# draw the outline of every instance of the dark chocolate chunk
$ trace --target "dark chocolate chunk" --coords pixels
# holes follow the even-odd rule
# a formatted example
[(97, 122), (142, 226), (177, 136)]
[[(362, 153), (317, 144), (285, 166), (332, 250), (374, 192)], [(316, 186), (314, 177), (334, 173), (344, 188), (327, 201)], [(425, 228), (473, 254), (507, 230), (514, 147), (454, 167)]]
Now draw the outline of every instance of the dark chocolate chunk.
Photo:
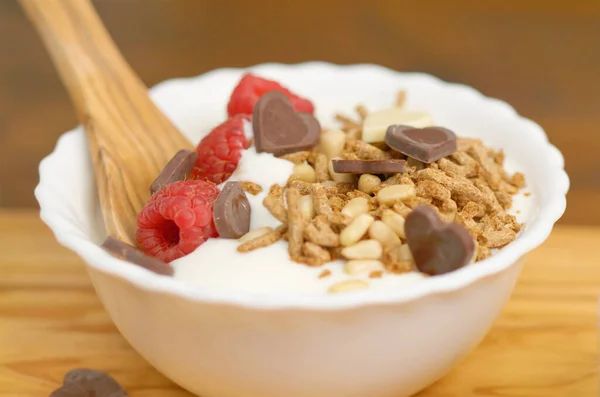
[(142, 267), (158, 274), (172, 276), (174, 272), (170, 265), (156, 258), (148, 256), (136, 248), (124, 242), (109, 236), (102, 245), (103, 248), (115, 256)]
[(276, 91), (271, 91), (264, 94), (255, 105), (253, 113), (253, 125), (254, 141), (257, 152), (267, 152), (279, 156), (289, 153), (311, 149), (317, 145), (320, 139), (321, 129), (320, 124), (312, 114), (296, 112), (293, 108), (289, 100), (283, 93)]
[(396, 159), (374, 160), (355, 160), (333, 159), (332, 162), (333, 171), (337, 173), (368, 174), (402, 173), (405, 171), (405, 160)]
[(385, 143), (393, 149), (410, 157), (425, 163), (431, 163), (451, 154), (457, 150), (456, 135), (448, 129), (441, 127), (434, 127), (418, 128), (402, 125), (392, 125), (387, 128), (385, 139)]
[(451, 272), (466, 265), (472, 260), (475, 250), (474, 241), (467, 229), (457, 223), (446, 223), (441, 220), (433, 208), (426, 206), (418, 206), (407, 215), (405, 225), (405, 231), (408, 245), (414, 259), (417, 268), (422, 272), (433, 276)]
[(110, 376), (104, 372), (87, 369), (75, 369), (67, 373), (64, 378), (62, 386), (51, 393), (49, 397), (128, 397), (127, 392)]
[(221, 238), (227, 238), (236, 239), (249, 232), (250, 225), (251, 207), (240, 182), (227, 182), (223, 187), (213, 207), (213, 217), (217, 231)]
[(177, 152), (171, 160), (167, 164), (151, 185), (150, 189), (151, 195), (165, 186), (171, 183), (187, 179), (189, 176), (197, 160), (197, 153), (194, 151), (184, 149)]

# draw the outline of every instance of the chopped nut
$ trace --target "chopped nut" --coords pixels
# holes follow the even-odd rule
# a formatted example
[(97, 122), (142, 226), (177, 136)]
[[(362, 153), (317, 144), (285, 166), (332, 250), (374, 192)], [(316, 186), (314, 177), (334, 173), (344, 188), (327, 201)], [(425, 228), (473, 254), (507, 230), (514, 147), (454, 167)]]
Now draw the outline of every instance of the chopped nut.
[(346, 215), (351, 218), (354, 218), (359, 215), (368, 213), (369, 209), (369, 202), (366, 198), (362, 197), (357, 197), (352, 199), (345, 205), (341, 211), (342, 214)]
[(241, 181), (240, 183), (244, 191), (250, 194), (255, 195), (256, 195), (262, 192), (262, 190), (263, 190), (261, 186), (253, 182), (247, 181)]
[(385, 187), (378, 192), (376, 197), (379, 203), (388, 206), (392, 206), (396, 202), (404, 200), (416, 196), (416, 191), (414, 186), (408, 185), (391, 185)]
[(396, 233), (385, 223), (379, 220), (372, 223), (369, 228), (369, 237), (380, 242), (384, 248), (396, 245), (401, 243), (400, 239)]
[(329, 162), (326, 155), (323, 153), (318, 153), (316, 157), (315, 167), (316, 177), (317, 182), (322, 182), (326, 181), (330, 179), (329, 174), (328, 164)]
[(340, 156), (344, 148), (346, 140), (346, 134), (342, 131), (338, 129), (334, 129), (328, 131), (321, 136), (320, 144), (320, 148), (322, 152), (326, 155), (327, 159), (329, 159)]
[(358, 189), (363, 192), (367, 194), (372, 194), (377, 187), (381, 184), (381, 180), (378, 176), (370, 174), (362, 174), (359, 178), (358, 185)]
[(379, 270), (377, 270), (369, 273), (369, 278), (375, 279), (382, 278), (383, 276), (383, 271)]
[(319, 274), (318, 278), (321, 279), (325, 278), (331, 275), (331, 271), (329, 269), (325, 269)]
[(402, 260), (407, 261), (414, 262), (414, 260), (408, 244), (402, 244), (399, 248), (399, 258)]
[(383, 250), (381, 245), (378, 241), (374, 240), (364, 240), (354, 244), (346, 247), (342, 249), (341, 253), (345, 258), (350, 259), (379, 259), (382, 255)]
[(395, 106), (401, 108), (405, 106), (406, 98), (406, 91), (404, 90), (399, 90), (396, 96)]
[(368, 288), (368, 283), (362, 280), (355, 279), (353, 280), (349, 280), (343, 281), (333, 285), (329, 289), (329, 293), (340, 293), (354, 291)]
[(381, 261), (373, 259), (368, 259), (364, 260), (349, 260), (345, 265), (344, 270), (346, 274), (352, 275), (356, 275), (373, 271), (383, 269), (383, 264)]
[(271, 245), (281, 239), (287, 231), (287, 225), (281, 225), (273, 231), (262, 235), (244, 243), (237, 247), (237, 251), (241, 253), (249, 252), (259, 248), (265, 247)]
[(263, 204), (266, 209), (278, 220), (283, 223), (287, 223), (287, 211), (284, 204), (283, 199), (283, 194), (284, 188), (278, 185), (273, 185), (270, 189), (268, 196), (263, 200)]
[(305, 221), (309, 221), (313, 219), (316, 214), (314, 207), (313, 201), (311, 196), (307, 195), (302, 195), (300, 199), (300, 209), (302, 213), (303, 218)]
[(364, 236), (371, 225), (374, 221), (373, 217), (367, 214), (360, 214), (347, 226), (344, 228), (340, 234), (340, 241), (343, 246), (348, 246), (353, 244), (357, 242)]
[(270, 227), (266, 226), (265, 227), (261, 227), (251, 230), (237, 240), (241, 243), (244, 243), (271, 232), (274, 230)]
[(304, 235), (305, 221), (304, 221), (300, 205), (301, 196), (298, 190), (290, 187), (286, 192), (286, 199), (288, 207), (288, 211), (287, 215), (288, 221), (288, 250), (291, 258), (295, 259), (301, 255), (302, 249), (302, 245), (304, 241)]
[(405, 218), (394, 211), (389, 209), (385, 209), (382, 214), (381, 218), (384, 223), (399, 237), (403, 239), (407, 238), (406, 237), (405, 232)]
[(303, 163), (308, 160), (309, 157), (311, 152), (309, 151), (298, 151), (300, 152), (296, 152), (283, 155), (278, 158), (281, 158), (287, 160), (295, 164), (299, 164)]
[(306, 163), (301, 163), (294, 166), (293, 174), (300, 180), (305, 182), (312, 183), (316, 182), (316, 173), (312, 166)]

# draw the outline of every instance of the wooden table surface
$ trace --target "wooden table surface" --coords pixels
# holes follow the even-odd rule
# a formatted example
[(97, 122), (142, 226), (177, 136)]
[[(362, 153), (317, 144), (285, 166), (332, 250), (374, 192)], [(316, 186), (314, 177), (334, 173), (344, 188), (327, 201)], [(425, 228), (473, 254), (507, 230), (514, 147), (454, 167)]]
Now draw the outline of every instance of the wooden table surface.
[[(338, 63), (377, 63), (400, 71), (419, 71), (433, 74), (445, 80), (471, 85), (486, 94), (509, 102), (523, 115), (541, 124), (551, 139), (565, 154), (567, 170), (573, 180), (569, 199), (570, 205), (561, 223), (600, 225), (600, 212), (595, 209), (600, 196), (600, 133), (600, 0), (521, 0), (483, 1), (461, 0), (379, 1), (315, 0), (284, 2), (233, 0), (134, 0), (120, 1), (96, 0), (94, 4), (122, 52), (143, 81), (150, 86), (169, 78), (197, 75), (219, 67), (239, 67), (273, 61), (291, 63), (313, 60), (323, 60)], [(73, 108), (39, 39), (14, 0), (0, 0), (0, 206), (20, 207), (36, 205), (32, 192), (38, 180), (37, 164), (53, 147), (59, 135), (77, 123)]]
[[(51, 233), (31, 210), (17, 211), (0, 211), (0, 397), (32, 397), (47, 396), (59, 383), (65, 372), (76, 367), (94, 368), (110, 372), (129, 392), (131, 397), (178, 397), (191, 396), (151, 368), (118, 333), (96, 296), (80, 259), (56, 243)], [(481, 345), (444, 378), (418, 395), (422, 397), (467, 397), (471, 396), (504, 397), (579, 397), (596, 395), (598, 380), (597, 326), (600, 279), (600, 252), (597, 248), (600, 237), (600, 228), (559, 226), (545, 244), (529, 256), (513, 296)]]

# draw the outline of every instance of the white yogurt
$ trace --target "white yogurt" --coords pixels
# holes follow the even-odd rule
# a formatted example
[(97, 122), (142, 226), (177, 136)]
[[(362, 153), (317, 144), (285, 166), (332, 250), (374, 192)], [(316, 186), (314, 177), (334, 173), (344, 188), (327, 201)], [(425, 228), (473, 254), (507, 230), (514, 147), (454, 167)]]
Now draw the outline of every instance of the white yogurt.
[[(311, 267), (293, 262), (289, 257), (286, 241), (280, 241), (268, 247), (245, 253), (238, 253), (236, 249), (240, 243), (235, 239), (210, 239), (190, 254), (171, 263), (175, 271), (175, 278), (199, 288), (249, 292), (259, 294), (290, 293), (313, 294), (323, 294), (335, 283), (352, 278), (359, 278), (369, 282), (369, 289), (397, 289), (408, 283), (420, 282), (427, 278), (416, 271), (400, 275), (385, 273), (381, 279), (368, 279), (368, 273), (361, 276), (349, 276), (343, 272), (344, 261), (330, 262), (321, 267)], [(271, 215), (262, 204), (272, 184), (285, 185), (293, 170), (293, 164), (267, 153), (257, 153), (253, 146), (243, 153), (237, 168), (229, 180), (234, 181), (250, 181), (259, 184), (264, 190), (256, 196), (247, 194), (251, 207), (251, 230), (263, 226), (277, 227), (281, 223)], [(523, 197), (522, 193), (515, 197), (512, 213), (520, 209), (519, 220), (524, 222), (534, 200)], [(516, 170), (515, 164), (507, 160), (506, 168), (510, 171)], [(323, 279), (318, 277), (326, 268), (332, 273)], [(252, 134), (251, 125), (247, 122), (245, 131), (249, 138)]]

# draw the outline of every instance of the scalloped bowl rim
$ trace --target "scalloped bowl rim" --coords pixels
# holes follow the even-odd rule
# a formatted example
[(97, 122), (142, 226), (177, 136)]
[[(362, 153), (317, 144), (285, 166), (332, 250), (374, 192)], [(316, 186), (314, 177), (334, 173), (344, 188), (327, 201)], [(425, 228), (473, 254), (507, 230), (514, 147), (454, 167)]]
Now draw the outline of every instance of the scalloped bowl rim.
[(436, 294), (449, 293), (466, 287), (478, 280), (497, 274), (513, 265), (528, 252), (539, 246), (550, 234), (554, 224), (564, 213), (566, 206), (566, 194), (569, 188), (569, 179), (564, 169), (564, 159), (559, 150), (550, 143), (542, 128), (532, 121), (521, 116), (508, 104), (500, 100), (487, 97), (471, 87), (465, 85), (446, 82), (428, 74), (397, 72), (378, 65), (369, 64), (339, 65), (322, 62), (307, 62), (298, 64), (288, 64), (268, 63), (246, 68), (226, 68), (216, 69), (196, 77), (170, 79), (155, 85), (150, 91), (153, 97), (170, 85), (183, 84), (195, 79), (209, 79), (215, 74), (223, 72), (260, 71), (275, 68), (291, 68), (299, 70), (310, 68), (336, 68), (348, 71), (372, 69), (377, 72), (427, 80), (431, 83), (462, 90), (505, 113), (509, 113), (526, 126), (530, 133), (539, 135), (538, 140), (542, 141), (546, 156), (551, 158), (555, 173), (551, 200), (544, 206), (538, 208), (538, 215), (521, 236), (492, 257), (481, 262), (476, 266), (471, 266), (443, 275), (429, 278), (424, 282), (409, 285), (397, 290), (373, 290), (359, 291), (349, 294), (327, 295), (313, 295), (287, 294), (267, 295), (217, 290), (203, 290), (172, 278), (158, 275), (113, 257), (92, 241), (62, 228), (65, 220), (45, 206), (46, 192), (44, 170), (61, 155), (62, 149), (74, 135), (82, 133), (81, 126), (63, 134), (59, 139), (53, 152), (40, 162), (40, 182), (34, 191), (41, 208), (40, 217), (50, 227), (59, 243), (74, 251), (96, 270), (123, 279), (144, 290), (172, 294), (193, 301), (238, 305), (258, 309), (316, 309), (327, 310), (358, 307), (376, 304), (393, 304), (410, 301)]

